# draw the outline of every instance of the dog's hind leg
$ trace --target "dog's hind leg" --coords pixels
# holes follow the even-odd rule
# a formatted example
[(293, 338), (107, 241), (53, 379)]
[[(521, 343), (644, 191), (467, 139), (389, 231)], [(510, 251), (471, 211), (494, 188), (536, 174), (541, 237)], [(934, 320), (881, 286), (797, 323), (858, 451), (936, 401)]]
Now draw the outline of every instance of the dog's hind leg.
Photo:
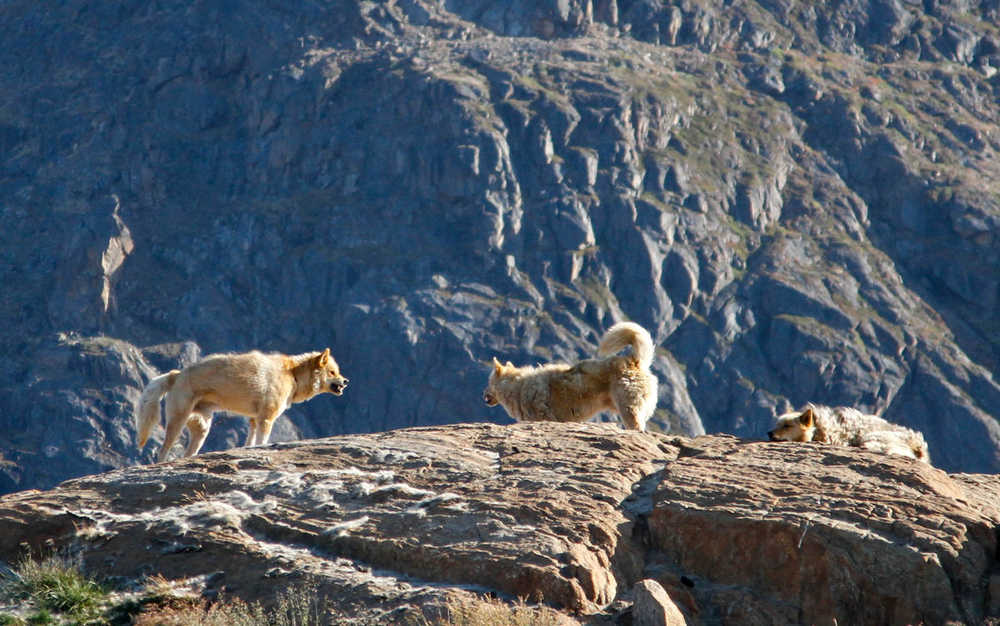
[(185, 454), (186, 457), (191, 457), (198, 453), (207, 437), (212, 421), (212, 417), (210, 413), (206, 416), (198, 413), (192, 413), (187, 422), (187, 428), (189, 432), (189, 439)]
[(197, 403), (192, 410), (186, 425), (189, 433), (188, 445), (185, 452), (186, 457), (194, 456), (199, 452), (207, 436), (212, 424), (213, 417), (213, 413), (221, 408), (216, 405), (203, 401)]
[(631, 430), (637, 430), (641, 431), (644, 430), (644, 421), (641, 422), (636, 411), (630, 410), (630, 407), (624, 407), (619, 413), (626, 429)]
[(626, 377), (613, 386), (611, 390), (612, 402), (622, 419), (627, 429), (645, 431), (647, 423), (655, 411), (658, 397), (658, 382), (655, 376), (648, 372), (644, 372), (636, 376)]
[(182, 429), (187, 422), (195, 403), (190, 394), (174, 391), (167, 394), (166, 406), (167, 420), (165, 437), (157, 458), (157, 462), (165, 461), (171, 449), (178, 439)]
[(626, 429), (631, 430), (644, 431), (646, 422), (649, 417), (642, 394), (642, 389), (637, 390), (621, 384), (618, 388), (612, 388), (611, 399), (616, 411), (621, 418)]

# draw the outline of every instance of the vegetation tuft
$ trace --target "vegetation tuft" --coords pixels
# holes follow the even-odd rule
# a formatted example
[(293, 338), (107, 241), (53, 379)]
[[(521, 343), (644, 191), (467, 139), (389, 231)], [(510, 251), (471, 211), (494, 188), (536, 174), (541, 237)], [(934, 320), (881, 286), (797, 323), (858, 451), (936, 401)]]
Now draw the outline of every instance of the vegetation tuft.
[(318, 597), (316, 585), (309, 584), (278, 593), (274, 608), (266, 609), (259, 603), (251, 604), (235, 599), (209, 604), (206, 600), (189, 595), (177, 594), (170, 583), (161, 577), (150, 578), (139, 593), (116, 593), (84, 575), (79, 562), (54, 554), (39, 560), (26, 557), (14, 567), (0, 574), (0, 601), (19, 604), (16, 610), (0, 610), (0, 626), (24, 626), (36, 624), (71, 624), (75, 626), (115, 626), (131, 624), (150, 626), (187, 626), (191, 624), (202, 626), (312, 626), (326, 623), (325, 617), (326, 603)]
[(204, 601), (194, 604), (174, 606), (165, 605), (138, 615), (134, 623), (138, 626), (187, 626), (191, 624), (202, 626), (318, 626), (329, 622), (325, 619), (326, 605), (325, 599), (320, 599), (315, 586), (310, 584), (278, 593), (276, 606), (269, 610), (257, 602), (249, 604), (239, 599), (235, 599), (209, 604)]
[(508, 604), (496, 598), (484, 599), (477, 598), (452, 599), (444, 608), (444, 615), (434, 620), (421, 619), (417, 621), (417, 626), (564, 626), (575, 623), (566, 616), (550, 608), (530, 606), (522, 601), (512, 604)]
[(84, 576), (78, 562), (53, 554), (39, 561), (26, 557), (0, 578), (0, 596), (6, 601), (18, 601), (35, 609), (24, 618), (8, 615), (0, 616), (0, 624), (36, 624), (59, 623), (67, 620), (75, 624), (102, 624), (102, 610), (108, 601), (109, 591), (96, 582)]

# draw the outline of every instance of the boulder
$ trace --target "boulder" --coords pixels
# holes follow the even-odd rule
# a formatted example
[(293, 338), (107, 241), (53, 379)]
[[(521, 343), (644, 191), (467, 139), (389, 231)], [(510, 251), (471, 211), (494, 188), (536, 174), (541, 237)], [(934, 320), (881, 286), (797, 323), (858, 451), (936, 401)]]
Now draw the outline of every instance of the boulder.
[(633, 590), (634, 600), (632, 611), (633, 626), (684, 626), (688, 623), (679, 609), (661, 585), (653, 579), (645, 579), (636, 583)]

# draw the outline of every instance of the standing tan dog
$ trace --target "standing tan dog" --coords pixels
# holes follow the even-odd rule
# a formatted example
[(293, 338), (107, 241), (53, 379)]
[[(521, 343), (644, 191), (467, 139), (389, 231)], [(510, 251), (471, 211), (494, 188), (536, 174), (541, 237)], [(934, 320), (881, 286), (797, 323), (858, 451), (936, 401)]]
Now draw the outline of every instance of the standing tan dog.
[[(643, 431), (656, 406), (658, 381), (650, 371), (654, 347), (649, 333), (637, 324), (623, 321), (609, 329), (602, 338), (598, 350), (600, 358), (584, 360), (572, 366), (565, 364), (549, 364), (536, 367), (517, 367), (509, 362), (502, 364), (494, 357), (492, 370), (483, 400), (490, 406), (501, 404), (511, 417), (520, 421), (583, 422), (602, 410), (613, 410), (621, 417), (627, 429)], [(632, 346), (632, 354), (625, 356), (612, 356), (627, 346)]]
[(223, 410), (250, 417), (250, 426), (245, 445), (261, 445), (267, 443), (275, 420), (294, 403), (304, 402), (323, 392), (341, 395), (349, 380), (341, 375), (337, 364), (327, 349), (322, 352), (313, 352), (292, 356), (276, 353), (266, 354), (254, 351), (248, 353), (211, 355), (181, 370), (174, 370), (152, 379), (142, 393), (137, 420), (139, 449), (144, 447), (153, 429), (160, 421), (160, 400), (165, 394), (167, 416), (166, 435), (156, 461), (164, 461), (185, 425), (190, 433), (185, 456), (194, 456), (200, 449), (209, 431), (213, 412)]

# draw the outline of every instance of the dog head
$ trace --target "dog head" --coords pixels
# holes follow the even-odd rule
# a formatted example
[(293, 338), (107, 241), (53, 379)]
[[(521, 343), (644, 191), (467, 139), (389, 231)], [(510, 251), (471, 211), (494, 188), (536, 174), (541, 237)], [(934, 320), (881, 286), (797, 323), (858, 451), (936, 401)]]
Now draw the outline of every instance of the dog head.
[(497, 385), (507, 371), (515, 369), (515, 367), (509, 360), (505, 365), (500, 363), (494, 356), (492, 365), (492, 369), (488, 384), (483, 394), (484, 402), (489, 406), (496, 406), (499, 402), (499, 396), (497, 390)]
[(331, 357), (329, 348), (326, 348), (320, 355), (316, 357), (313, 372), (313, 378), (312, 382), (313, 390), (317, 393), (329, 392), (335, 395), (341, 395), (348, 384), (349, 380), (340, 373), (339, 367), (335, 360)]
[(803, 411), (783, 414), (777, 418), (776, 428), (768, 432), (769, 440), (774, 441), (812, 442), (816, 429), (815, 418), (812, 408), (807, 408)]

